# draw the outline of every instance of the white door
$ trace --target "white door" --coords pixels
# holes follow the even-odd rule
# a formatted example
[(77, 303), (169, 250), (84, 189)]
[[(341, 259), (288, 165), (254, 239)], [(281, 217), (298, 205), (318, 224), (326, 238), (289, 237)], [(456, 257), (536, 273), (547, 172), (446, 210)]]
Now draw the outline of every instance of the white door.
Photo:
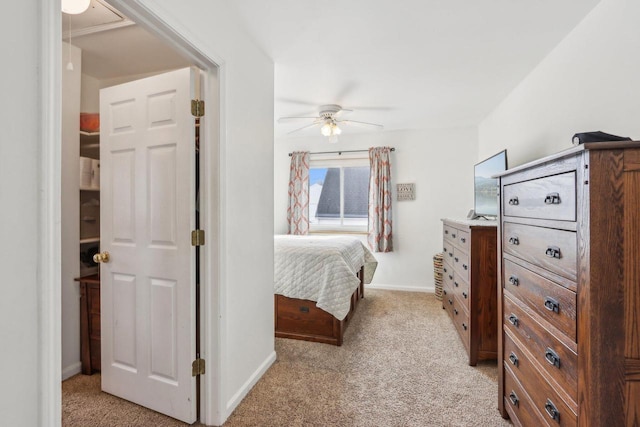
[(195, 251), (191, 245), (190, 232), (194, 227), (195, 197), (195, 162), (194, 119), (191, 115), (190, 101), (197, 71), (188, 68), (100, 90), (101, 141), (101, 251), (109, 251), (110, 261), (101, 264), (101, 282), (102, 390), (188, 423), (196, 421), (196, 381), (192, 374), (192, 362), (195, 358)]

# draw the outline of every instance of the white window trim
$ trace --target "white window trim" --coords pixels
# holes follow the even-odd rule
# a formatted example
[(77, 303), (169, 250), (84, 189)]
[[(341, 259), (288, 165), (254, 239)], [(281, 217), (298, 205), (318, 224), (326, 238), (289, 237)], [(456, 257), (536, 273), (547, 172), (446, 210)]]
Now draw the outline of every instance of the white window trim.
[[(340, 211), (344, 212), (344, 171), (343, 167), (370, 167), (369, 159), (360, 154), (346, 157), (343, 155), (339, 157), (332, 156), (328, 157), (318, 157), (310, 160), (309, 164), (309, 168), (341, 168), (340, 177)], [(362, 226), (327, 224), (312, 224), (310, 221), (309, 228), (309, 234), (337, 234), (341, 233), (356, 234), (367, 234), (368, 230), (368, 224)]]

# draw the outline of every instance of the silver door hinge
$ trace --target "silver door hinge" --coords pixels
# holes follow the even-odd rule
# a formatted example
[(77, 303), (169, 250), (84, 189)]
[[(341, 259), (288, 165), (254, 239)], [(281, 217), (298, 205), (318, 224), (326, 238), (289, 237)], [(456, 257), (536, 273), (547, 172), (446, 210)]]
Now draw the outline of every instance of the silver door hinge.
[(204, 375), (205, 373), (205, 360), (200, 358), (195, 360), (192, 363), (192, 376)]
[(191, 233), (191, 240), (192, 246), (203, 246), (205, 243), (205, 234), (204, 230), (193, 230)]
[(191, 100), (191, 114), (195, 117), (203, 117), (205, 112), (205, 104), (203, 100), (193, 99), (195, 100)]

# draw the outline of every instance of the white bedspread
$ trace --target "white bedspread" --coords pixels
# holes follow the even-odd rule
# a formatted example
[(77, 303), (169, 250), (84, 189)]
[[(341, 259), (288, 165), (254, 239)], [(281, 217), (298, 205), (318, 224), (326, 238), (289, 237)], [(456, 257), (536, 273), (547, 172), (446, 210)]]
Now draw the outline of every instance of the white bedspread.
[(284, 235), (274, 237), (275, 255), (274, 275), (275, 283), (275, 293), (291, 298), (304, 299), (315, 301), (317, 306), (341, 320), (348, 314), (350, 307), (350, 297), (360, 284), (356, 274), (364, 264), (364, 283), (370, 283), (377, 266), (377, 261), (369, 250), (357, 238), (324, 236), (298, 236)]

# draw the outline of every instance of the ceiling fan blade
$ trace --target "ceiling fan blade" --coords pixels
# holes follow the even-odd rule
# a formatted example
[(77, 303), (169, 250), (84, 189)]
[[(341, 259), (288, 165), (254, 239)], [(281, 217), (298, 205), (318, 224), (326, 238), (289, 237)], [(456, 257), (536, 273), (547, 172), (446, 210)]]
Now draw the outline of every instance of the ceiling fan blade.
[(281, 123), (293, 120), (304, 119), (312, 119), (316, 120), (318, 119), (317, 115), (316, 117), (302, 117), (290, 116), (288, 117), (282, 117), (278, 119), (278, 123)]
[(281, 102), (285, 102), (285, 103), (301, 105), (306, 106), (310, 106), (317, 107), (317, 103), (291, 98), (281, 97), (282, 98), (277, 98), (276, 101)]
[(354, 111), (350, 109), (346, 109), (342, 108), (336, 114), (335, 112), (335, 116), (339, 116), (343, 114), (341, 113), (349, 113)]
[(362, 125), (373, 126), (383, 129), (384, 127), (383, 125), (379, 124), (372, 123), (359, 121), (349, 120), (338, 120), (339, 123), (352, 124), (357, 124)]
[(299, 128), (298, 128), (286, 133), (289, 134), (294, 133), (310, 127), (316, 125), (322, 121), (320, 120), (316, 120), (312, 123)]

